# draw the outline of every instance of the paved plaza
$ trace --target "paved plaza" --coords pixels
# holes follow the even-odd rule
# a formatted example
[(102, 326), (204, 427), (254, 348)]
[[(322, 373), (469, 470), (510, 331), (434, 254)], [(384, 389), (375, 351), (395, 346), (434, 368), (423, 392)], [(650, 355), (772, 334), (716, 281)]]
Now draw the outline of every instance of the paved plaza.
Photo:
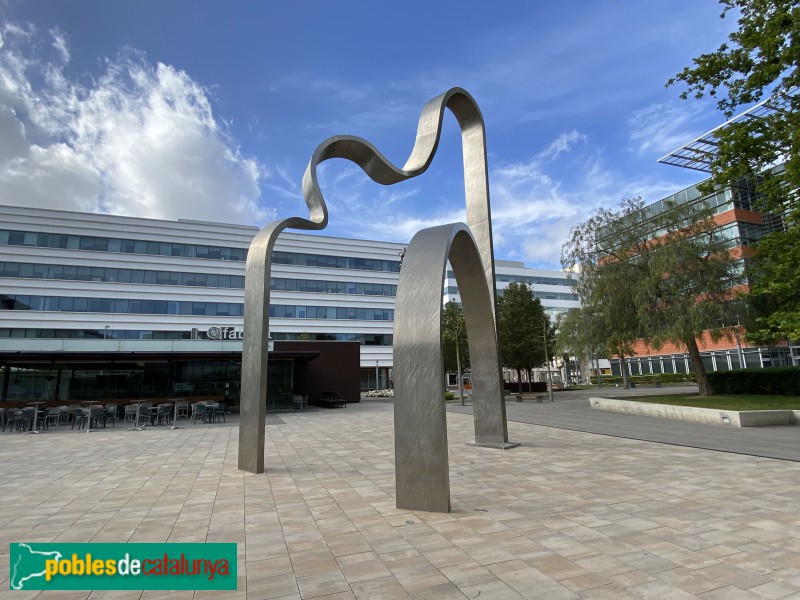
[[(507, 452), (464, 445), (472, 436), (472, 416), (448, 411), (452, 513), (442, 514), (398, 510), (394, 508), (393, 417), (391, 402), (365, 402), (337, 410), (318, 409), (267, 415), (267, 475), (248, 475), (237, 470), (238, 423), (198, 425), (172, 431), (162, 427), (133, 433), (120, 426), (89, 434), (54, 429), (43, 435), (0, 434), (0, 598), (212, 598), (449, 599), (643, 599), (676, 600), (695, 597), (713, 600), (800, 598), (800, 463), (510, 421), (509, 436), (523, 445)], [(8, 543), (18, 541), (105, 542), (238, 542), (238, 592), (8, 592)]]

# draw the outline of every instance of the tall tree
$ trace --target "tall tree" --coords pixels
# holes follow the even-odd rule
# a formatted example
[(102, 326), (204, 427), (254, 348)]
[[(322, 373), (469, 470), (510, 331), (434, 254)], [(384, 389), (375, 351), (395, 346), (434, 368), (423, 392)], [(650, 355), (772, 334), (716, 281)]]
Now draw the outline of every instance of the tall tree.
[(459, 381), (460, 401), (463, 405), (463, 393), (462, 378), (464, 370), (469, 368), (469, 348), (465, 322), (461, 305), (452, 300), (444, 305), (443, 316), (443, 338), (442, 342), (444, 365), (445, 372), (456, 372)]
[(554, 331), (549, 322), (539, 299), (535, 297), (532, 290), (525, 282), (521, 283), (512, 282), (498, 299), (498, 324), (502, 361), (505, 366), (516, 370), (520, 394), (522, 390), (521, 374), (522, 370), (528, 370), (545, 365), (544, 324), (548, 323), (548, 340), (551, 356), (554, 338)]
[(590, 369), (593, 368), (598, 357), (606, 357), (606, 347), (607, 335), (598, 335), (597, 311), (588, 304), (586, 299), (582, 298), (582, 308), (571, 308), (559, 318), (556, 337), (558, 349), (574, 356), (580, 361), (589, 360)]
[(682, 84), (686, 86), (681, 98), (710, 96), (717, 99), (717, 107), (728, 117), (756, 102), (766, 100), (765, 110), (756, 118), (740, 119), (716, 131), (717, 152), (711, 155), (711, 178), (702, 189), (709, 192), (714, 186), (735, 188), (742, 183), (754, 184), (759, 194), (756, 198), (756, 208), (783, 215), (787, 230), (770, 234), (758, 244), (759, 251), (750, 274), (753, 294), (751, 302), (761, 314), (748, 336), (753, 342), (766, 343), (780, 337), (794, 338), (800, 335), (800, 283), (796, 278), (798, 249), (800, 245), (800, 138), (800, 96), (797, 92), (800, 87), (800, 4), (795, 0), (719, 0), (723, 8), (722, 19), (737, 13), (736, 30), (729, 34), (729, 40), (715, 51), (701, 55), (668, 82), (667, 86)]
[(632, 342), (639, 336), (658, 349), (667, 341), (686, 347), (696, 373), (701, 395), (712, 395), (696, 339), (706, 333), (716, 340), (727, 334), (722, 328), (728, 304), (734, 297), (730, 290), (735, 265), (716, 227), (709, 209), (703, 205), (666, 203), (646, 208), (640, 199), (623, 200), (618, 211), (602, 209), (586, 222), (573, 228), (570, 238), (562, 250), (562, 262), (566, 268), (580, 267), (579, 293), (586, 302), (584, 308), (594, 313), (599, 333), (606, 336), (607, 348), (622, 358), (630, 354)]
[[(686, 84), (680, 98), (702, 98), (707, 95), (716, 99), (718, 108), (729, 118), (741, 109), (761, 100), (767, 100), (771, 110), (757, 118), (740, 120), (716, 131), (718, 150), (711, 158), (712, 184), (726, 187), (746, 178), (756, 183), (762, 195), (761, 208), (797, 209), (800, 184), (800, 140), (796, 134), (800, 129), (800, 97), (796, 92), (800, 84), (800, 4), (795, 0), (719, 0), (723, 8), (721, 19), (738, 13), (737, 28), (716, 51), (703, 54), (693, 60), (693, 66), (685, 68), (668, 81), (666, 85)], [(783, 163), (783, 169), (772, 170), (777, 163)]]
[(567, 364), (571, 356), (575, 358), (576, 362), (576, 366), (581, 364), (587, 357), (591, 357), (593, 353), (586, 337), (586, 333), (584, 324), (581, 318), (581, 312), (579, 308), (570, 308), (567, 312), (559, 315), (556, 326), (556, 350), (564, 356), (565, 363)]
[(748, 327), (747, 339), (755, 343), (769, 343), (778, 338), (800, 339), (800, 259), (800, 227), (794, 225), (784, 233), (772, 234), (761, 240), (758, 245), (758, 255), (749, 273), (753, 282), (749, 299), (755, 313), (754, 327)]

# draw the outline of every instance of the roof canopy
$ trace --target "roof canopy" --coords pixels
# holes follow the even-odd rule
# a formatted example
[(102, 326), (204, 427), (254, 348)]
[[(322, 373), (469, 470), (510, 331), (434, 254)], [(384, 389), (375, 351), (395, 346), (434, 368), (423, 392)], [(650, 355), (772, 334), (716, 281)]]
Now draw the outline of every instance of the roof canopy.
[(790, 100), (795, 94), (797, 90), (792, 90), (789, 94), (768, 98), (679, 148), (660, 158), (657, 162), (691, 169), (711, 174), (711, 165), (718, 151), (717, 133), (730, 125), (750, 119), (761, 119), (778, 111), (790, 110)]

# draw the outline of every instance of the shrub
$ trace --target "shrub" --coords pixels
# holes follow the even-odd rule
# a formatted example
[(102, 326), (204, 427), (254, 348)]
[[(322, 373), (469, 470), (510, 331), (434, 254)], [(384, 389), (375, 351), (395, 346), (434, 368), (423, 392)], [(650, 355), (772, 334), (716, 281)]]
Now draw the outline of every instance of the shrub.
[(709, 383), (716, 394), (753, 394), (776, 395), (800, 395), (800, 368), (794, 367), (776, 367), (760, 369), (745, 369), (722, 372), (708, 372)]
[[(661, 374), (633, 375), (628, 377), (629, 382), (637, 384), (649, 384), (654, 383), (657, 378), (663, 383), (685, 383), (697, 381), (695, 373), (663, 373)], [(623, 383), (623, 378), (619, 376), (602, 375), (602, 380), (603, 384), (612, 383)], [(597, 384), (597, 378), (592, 375), (591, 380), (592, 384)]]
[(394, 398), (394, 389), (381, 389), (379, 390), (371, 390), (367, 391), (365, 395), (368, 397), (377, 397)]
[(444, 396), (446, 401), (452, 400), (455, 398), (455, 394), (451, 391), (445, 391)]

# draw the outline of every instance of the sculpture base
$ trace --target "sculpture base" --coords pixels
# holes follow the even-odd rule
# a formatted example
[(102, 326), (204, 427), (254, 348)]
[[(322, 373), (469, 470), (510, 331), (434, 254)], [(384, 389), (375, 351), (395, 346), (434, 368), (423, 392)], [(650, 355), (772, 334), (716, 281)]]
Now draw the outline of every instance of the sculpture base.
[(466, 445), (471, 445), (471, 446), (501, 449), (505, 450), (520, 446), (522, 444), (519, 442), (478, 442), (473, 440), (466, 442)]

